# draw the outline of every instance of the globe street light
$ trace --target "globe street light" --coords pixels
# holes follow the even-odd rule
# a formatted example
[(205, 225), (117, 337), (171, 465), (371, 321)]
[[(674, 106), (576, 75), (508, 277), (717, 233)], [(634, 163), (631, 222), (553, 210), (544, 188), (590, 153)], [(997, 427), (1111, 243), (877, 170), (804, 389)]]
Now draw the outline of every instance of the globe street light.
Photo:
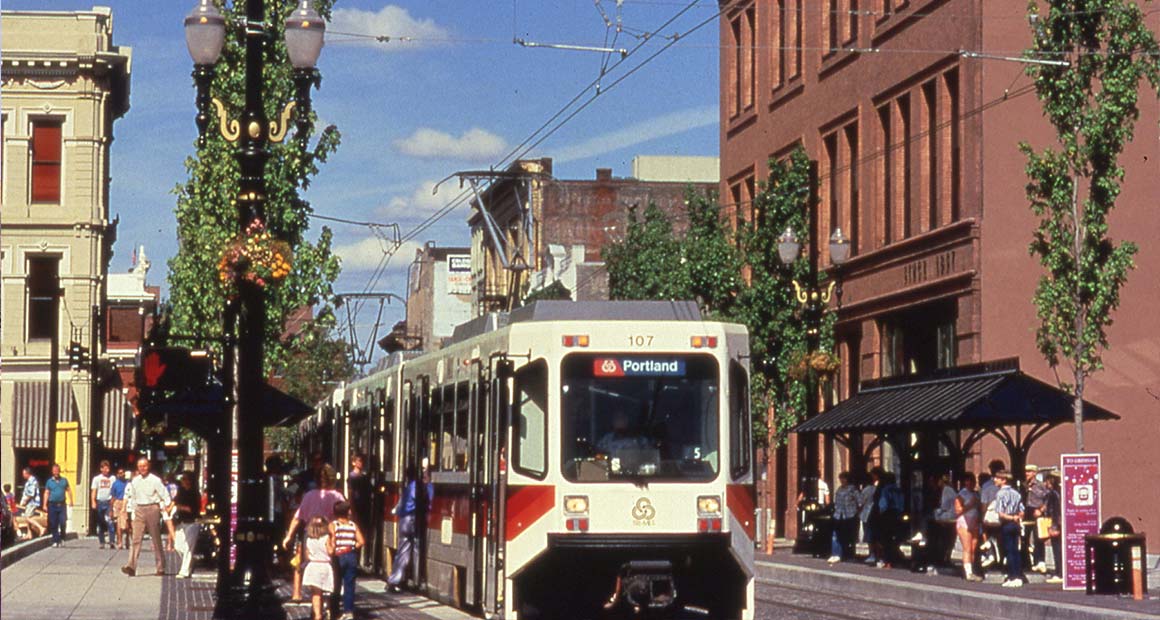
[[(224, 104), (210, 95), (215, 68), (225, 41), (227, 22), (211, 0), (200, 0), (184, 21), (186, 42), (195, 66), (193, 74), (197, 90), (198, 149), (205, 147), (212, 103), (218, 112), (220, 133), (227, 141), (239, 145), (235, 154), (241, 171), (236, 199), (239, 232), (244, 236), (264, 227), (266, 198), (265, 165), (270, 156), (267, 144), (284, 140), (291, 115), (297, 110), (298, 139), (305, 141), (309, 128), (309, 86), (319, 83), (315, 67), (323, 42), (325, 23), (305, 0), (288, 17), (285, 24), (285, 44), (294, 69), (296, 100), (286, 104), (277, 122), (265, 117), (263, 98), (263, 71), (265, 47), (269, 37), (263, 0), (247, 0), (244, 25), (245, 41), (245, 100), (240, 119), (228, 119)], [(227, 381), (232, 384), (227, 400), (233, 402), (233, 424), (238, 476), (236, 532), (226, 525), (228, 536), (222, 537), (227, 557), (229, 540), (237, 545), (238, 555), (231, 581), (235, 587), (248, 575), (251, 593), (262, 594), (270, 583), (268, 565), (272, 555), (273, 525), (267, 520), (265, 482), (262, 474), (264, 373), (263, 368), (264, 324), (266, 309), (266, 291), (262, 279), (248, 278), (242, 269), (235, 269), (231, 284), (238, 295), (226, 304), (224, 333), (238, 335), (227, 357)], [(229, 478), (229, 472), (217, 471), (217, 475)]]
[[(802, 311), (802, 318), (806, 331), (807, 354), (811, 355), (818, 351), (822, 320), (836, 289), (836, 299), (840, 306), (841, 290), (839, 274), (840, 267), (849, 260), (851, 250), (849, 241), (840, 228), (836, 228), (828, 239), (829, 255), (833, 276), (824, 288), (819, 280), (819, 262), (817, 238), (818, 226), (817, 200), (818, 172), (817, 161), (811, 161), (809, 168), (808, 229), (808, 275), (804, 283), (792, 279), (796, 299)], [(792, 227), (788, 227), (777, 239), (778, 259), (786, 266), (793, 264), (799, 257), (802, 244)], [(798, 460), (807, 476), (819, 475), (816, 436), (800, 439)], [(814, 372), (808, 369), (807, 363), (806, 384), (806, 420), (817, 414), (817, 381)]]

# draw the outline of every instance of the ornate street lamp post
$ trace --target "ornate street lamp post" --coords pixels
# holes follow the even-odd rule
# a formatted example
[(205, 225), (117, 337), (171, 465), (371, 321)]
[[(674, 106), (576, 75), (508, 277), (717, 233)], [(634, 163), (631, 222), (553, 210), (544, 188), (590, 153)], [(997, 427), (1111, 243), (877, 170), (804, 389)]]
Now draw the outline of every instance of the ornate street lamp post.
[[(315, 64), (322, 48), (325, 23), (307, 0), (303, 0), (285, 21), (285, 40), (297, 87), (295, 101), (287, 103), (278, 122), (269, 121), (265, 116), (262, 93), (264, 53), (269, 38), (263, 0), (247, 0), (245, 24), (245, 103), (240, 119), (227, 120), (224, 104), (210, 96), (210, 87), (226, 36), (226, 21), (211, 0), (200, 0), (184, 21), (187, 46), (195, 65), (193, 75), (197, 88), (199, 147), (204, 147), (206, 132), (210, 123), (210, 104), (217, 108), (222, 136), (239, 147), (235, 155), (241, 171), (236, 201), (240, 234), (264, 226), (266, 195), (264, 175), (269, 143), (283, 141), (290, 117), (298, 107), (297, 129), (299, 138), (305, 140), (309, 127), (309, 87), (317, 82)], [(237, 334), (233, 351), (227, 357), (233, 357), (234, 444), (238, 452), (237, 529), (231, 533), (238, 552), (232, 582), (236, 587), (248, 576), (251, 591), (256, 592), (269, 584), (268, 564), (272, 555), (272, 528), (266, 517), (263, 469), (263, 347), (266, 301), (264, 285), (237, 272), (232, 283), (238, 295), (225, 311), (225, 334)], [(228, 541), (222, 551), (228, 554)]]
[[(829, 238), (829, 255), (834, 274), (826, 285), (819, 281), (819, 245), (816, 238), (818, 225), (817, 189), (818, 185), (818, 169), (816, 161), (811, 161), (809, 169), (809, 184), (807, 245), (808, 249), (808, 272), (806, 282), (793, 281), (796, 299), (801, 307), (802, 319), (806, 327), (807, 352), (812, 355), (819, 349), (822, 320), (831, 299), (835, 297), (840, 306), (841, 288), (837, 270), (850, 258), (850, 242), (837, 227)], [(799, 440), (798, 462), (807, 476), (812, 476), (818, 473), (817, 437), (812, 434)], [(785, 265), (790, 265), (798, 259), (802, 244), (792, 227), (788, 227), (778, 239), (778, 252), (780, 261)], [(818, 411), (818, 385), (816, 373), (807, 368), (806, 379), (806, 419), (812, 418)]]

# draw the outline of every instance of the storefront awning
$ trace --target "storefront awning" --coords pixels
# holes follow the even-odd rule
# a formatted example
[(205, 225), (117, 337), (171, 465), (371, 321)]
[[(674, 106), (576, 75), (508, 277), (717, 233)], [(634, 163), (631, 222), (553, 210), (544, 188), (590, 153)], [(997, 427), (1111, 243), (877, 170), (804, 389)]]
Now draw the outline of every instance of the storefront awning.
[[(986, 430), (1009, 426), (1053, 427), (1073, 420), (1072, 397), (1058, 388), (1026, 375), (1019, 370), (1017, 360), (1000, 361), (950, 369), (925, 378), (903, 377), (865, 382), (857, 394), (794, 428), (796, 433), (821, 433), (852, 432), (885, 433), (900, 431), (943, 430)], [(1119, 416), (1085, 400), (1084, 421), (1117, 420)]]
[(102, 442), (105, 448), (112, 450), (124, 450), (132, 447), (132, 434), (135, 429), (134, 418), (131, 405), (127, 401), (121, 388), (113, 387), (104, 393), (103, 397), (102, 418)]
[[(50, 383), (46, 381), (16, 381), (14, 387), (13, 448), (45, 449), (49, 447), (49, 433)], [(71, 385), (66, 382), (59, 382), (58, 403), (58, 422), (69, 422), (77, 420)]]

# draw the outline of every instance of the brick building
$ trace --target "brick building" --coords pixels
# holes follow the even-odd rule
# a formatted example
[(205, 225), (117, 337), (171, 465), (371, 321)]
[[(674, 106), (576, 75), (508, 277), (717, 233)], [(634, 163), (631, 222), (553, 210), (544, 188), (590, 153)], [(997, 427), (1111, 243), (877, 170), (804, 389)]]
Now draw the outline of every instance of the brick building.
[(597, 168), (594, 180), (569, 180), (553, 178), (551, 158), (517, 161), (492, 182), (474, 203), (469, 222), (472, 232), (472, 273), (476, 295), (472, 316), (516, 306), (530, 292), (561, 281), (575, 300), (608, 299), (607, 277), (601, 257), (601, 248), (626, 230), (628, 208), (635, 207), (642, 211), (653, 202), (679, 226), (683, 226), (685, 193), (690, 186), (695, 192), (708, 193), (716, 191), (715, 158), (637, 157), (633, 167), (649, 179), (613, 177), (611, 169)]
[(455, 327), (471, 319), (472, 295), (470, 247), (437, 247), (430, 241), (422, 248), (418, 249), (409, 270), (407, 291), (405, 332), (407, 348), (429, 350), (440, 348), (443, 339), (451, 337)]
[[(3, 104), (2, 197), (3, 234), (1, 243), (3, 328), (0, 337), (0, 467), (5, 481), (21, 487), (20, 467), (33, 463), (43, 478), (54, 459), (78, 487), (88, 482), (100, 430), (100, 408), (92, 364), (69, 368), (67, 352), (71, 341), (90, 349), (89, 356), (100, 356), (99, 324), (116, 223), (109, 220), (109, 154), (114, 122), (129, 110), (131, 49), (113, 44), (113, 16), (108, 8), (98, 7), (83, 12), (2, 11)], [(71, 521), (87, 528), (87, 495), (78, 492)], [(59, 398), (55, 428), (50, 418), (51, 393)], [(49, 452), (55, 437), (56, 454)]]
[[(839, 225), (851, 239), (852, 257), (842, 271), (844, 291), (837, 326), (838, 354), (843, 363), (831, 400), (848, 398), (864, 379), (924, 373), (933, 369), (1014, 357), (1026, 373), (1054, 386), (1057, 380), (1035, 346), (1036, 312), (1031, 298), (1042, 269), (1027, 250), (1036, 222), (1025, 197), (1025, 161), (1016, 144), (1025, 139), (1038, 149), (1055, 141), (1022, 63), (998, 58), (1016, 56), (1031, 43), (1025, 3), (958, 0), (827, 0), (760, 0), (734, 3), (721, 18), (721, 193), (744, 217), (770, 158), (782, 157), (799, 144), (819, 163), (819, 238), (824, 239)], [(1160, 267), (1160, 220), (1152, 212), (1160, 187), (1157, 95), (1149, 90), (1141, 99), (1135, 138), (1120, 159), (1126, 170), (1123, 191), (1111, 219), (1111, 236), (1135, 241), (1141, 246), (1110, 330), (1105, 370), (1090, 378), (1085, 398), (1122, 416), (1120, 421), (1085, 425), (1087, 450), (1104, 453), (1104, 515), (1125, 514), (1139, 530), (1160, 530), (1160, 494), (1139, 495), (1139, 482), (1160, 476), (1160, 463), (1148, 456), (1160, 439), (1155, 417), (1160, 380), (1160, 341), (1150, 317), (1160, 300), (1154, 277)], [(783, 453), (768, 473), (779, 499), (779, 523), (793, 519), (785, 498), (796, 496), (797, 462)], [(1030, 463), (1057, 464), (1060, 453), (1074, 450), (1074, 428), (1065, 424), (1049, 432), (1031, 451)], [(985, 459), (1007, 456), (995, 441), (983, 441), (968, 457), (967, 466), (979, 471)], [(848, 466), (847, 454), (827, 441), (821, 451), (830, 473)], [(1146, 17), (1153, 31), (1160, 31), (1160, 14)], [(888, 466), (894, 455), (882, 449), (875, 457)]]

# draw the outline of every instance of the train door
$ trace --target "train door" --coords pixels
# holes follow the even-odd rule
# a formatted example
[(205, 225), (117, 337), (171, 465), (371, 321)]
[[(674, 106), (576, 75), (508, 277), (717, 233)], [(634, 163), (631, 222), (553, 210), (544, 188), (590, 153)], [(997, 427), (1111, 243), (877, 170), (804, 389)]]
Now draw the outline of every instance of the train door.
[(489, 522), (485, 463), (487, 459), (486, 438), (487, 385), (481, 366), (477, 363), (473, 368), (473, 374), (469, 381), (468, 404), (468, 469), (470, 492), (470, 527), (468, 540), (470, 561), (468, 567), (465, 597), (468, 605), (485, 607), (483, 589), (487, 543), (484, 530)]
[(513, 365), (509, 360), (501, 359), (495, 363), (495, 371), (491, 375), (486, 398), (481, 400), (487, 404), (483, 417), (485, 422), (484, 444), (486, 457), (484, 461), (488, 504), (486, 526), (487, 545), (483, 557), (483, 585), (484, 599), (481, 607), (485, 617), (502, 617), (505, 598), (505, 573), (504, 562), (506, 535), (505, 529), (506, 511), (507, 433), (510, 397), (508, 386), (513, 373)]

